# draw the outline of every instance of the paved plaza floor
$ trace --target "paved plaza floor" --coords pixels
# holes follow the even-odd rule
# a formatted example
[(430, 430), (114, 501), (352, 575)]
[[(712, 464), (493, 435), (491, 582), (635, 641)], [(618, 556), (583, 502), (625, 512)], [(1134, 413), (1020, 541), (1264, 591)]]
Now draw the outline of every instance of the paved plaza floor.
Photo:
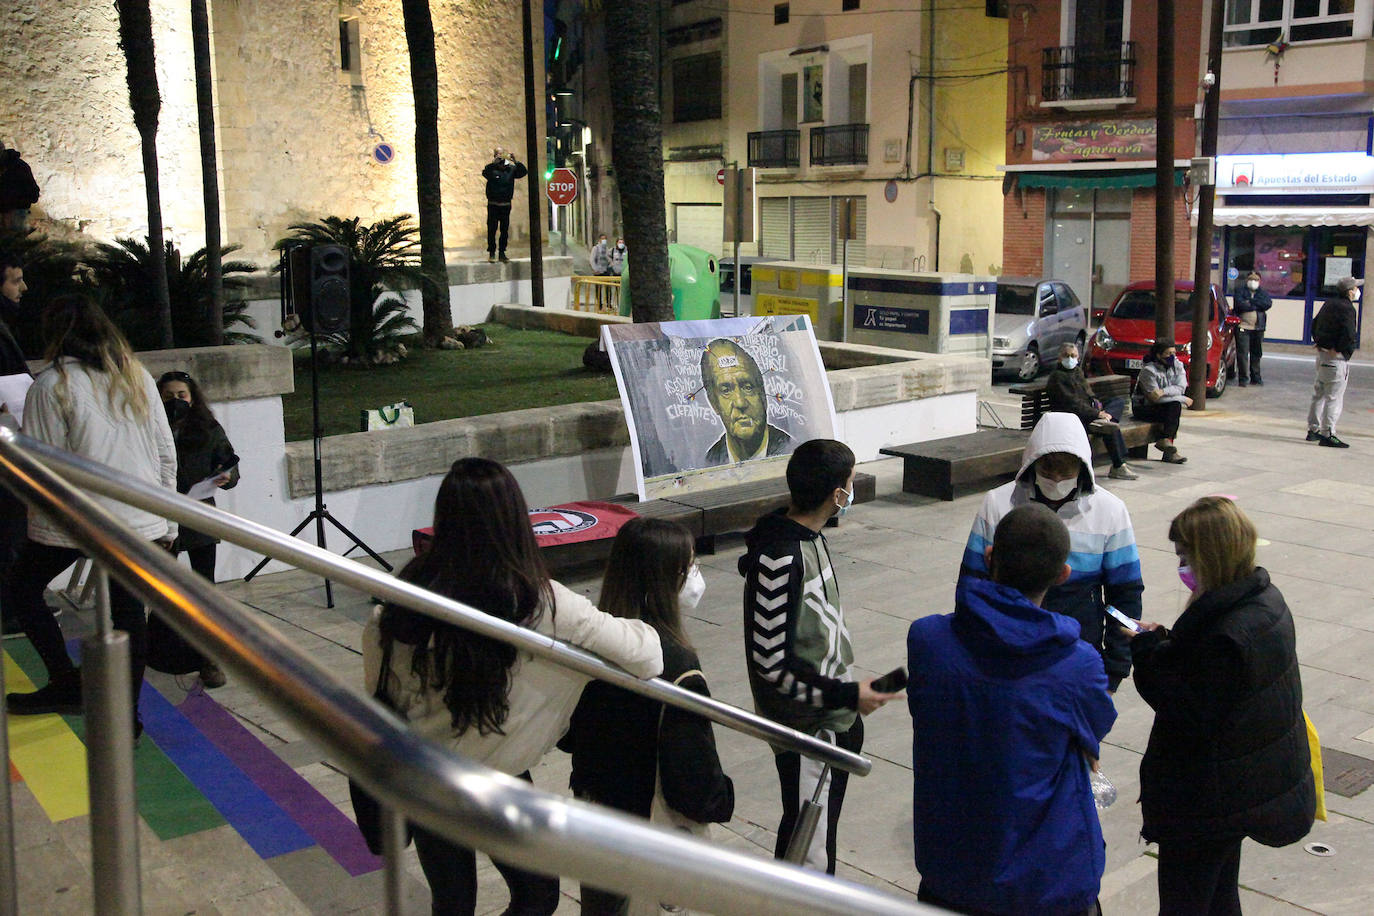
[[(1106, 483), (1130, 508), (1142, 556), (1145, 619), (1171, 623), (1186, 600), (1166, 533), (1170, 519), (1197, 496), (1231, 494), (1254, 519), (1262, 536), (1259, 559), (1286, 597), (1296, 619), (1305, 703), (1325, 746), (1365, 759), (1374, 758), (1374, 606), (1370, 593), (1374, 559), (1374, 424), (1360, 415), (1341, 427), (1351, 450), (1322, 449), (1303, 440), (1305, 400), (1279, 420), (1251, 388), (1217, 401), (1205, 415), (1186, 414), (1179, 442), (1188, 464), (1138, 463), (1139, 481)], [(856, 507), (828, 537), (861, 676), (877, 675), (905, 662), (905, 631), (913, 618), (950, 611), (960, 556), (980, 495), (944, 502), (902, 494), (900, 464), (884, 460), (863, 467), (878, 476), (878, 500)], [(334, 913), (380, 911), (381, 875), (375, 871), (354, 876), (318, 845), (264, 857), (230, 823), (164, 840), (144, 825), (145, 906), (149, 913)], [(1241, 868), (1242, 899), (1247, 913), (1367, 914), (1374, 893), (1374, 789), (1347, 798), (1328, 793), (1329, 822), (1318, 823), (1307, 840), (1325, 843), (1335, 854), (1318, 858), (1299, 845), (1273, 850), (1246, 841)], [(868, 718), (865, 752), (875, 763), (870, 777), (851, 780), (839, 833), (840, 875), (913, 898), (919, 879), (912, 865), (910, 744), (913, 731), (904, 704), (892, 704)], [(1154, 848), (1139, 841), (1138, 769), (1153, 715), (1128, 680), (1115, 697), (1120, 716), (1103, 749), (1102, 766), (1119, 790), (1119, 801), (1102, 814), (1108, 854), (1101, 898), (1105, 914), (1156, 912)], [(285, 635), (354, 684), (361, 682), (360, 633), (369, 608), (366, 598), (336, 586), (336, 608), (325, 609), (322, 583), (312, 575), (290, 572), (223, 586)], [(88, 820), (80, 815), (55, 822), (21, 781), (15, 785), (22, 905), (26, 913), (86, 912), (89, 908)], [(738, 536), (719, 539), (717, 553), (700, 558), (708, 590), (687, 625), (714, 695), (733, 704), (749, 705), (741, 637), (741, 581), (734, 568), (744, 541)], [(771, 852), (780, 807), (770, 751), (760, 742), (717, 728), (722, 760), (737, 789), (735, 817), (715, 834), (720, 843), (761, 855)], [(278, 759), (351, 817), (344, 777), (254, 693), (233, 681), (210, 695)], [(566, 792), (568, 758), (555, 752), (533, 774), (540, 788)], [(482, 913), (502, 911), (506, 892), (496, 872), (481, 857)], [(411, 850), (407, 888), (413, 912), (425, 912), (429, 895)], [(173, 705), (186, 695), (175, 679), (152, 674), (149, 679)], [(595, 597), (596, 570), (563, 578), (567, 584)], [(564, 880), (562, 913), (577, 913), (577, 882)]]

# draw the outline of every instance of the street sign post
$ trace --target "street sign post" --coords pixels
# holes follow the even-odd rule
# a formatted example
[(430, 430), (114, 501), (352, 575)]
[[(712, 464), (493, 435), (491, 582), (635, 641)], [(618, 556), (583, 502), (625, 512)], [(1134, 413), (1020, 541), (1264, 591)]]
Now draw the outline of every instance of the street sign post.
[(754, 241), (754, 227), (756, 204), (755, 182), (756, 178), (756, 168), (740, 168), (733, 163), (718, 172), (718, 179), (724, 186), (723, 214), (724, 220), (724, 242), (733, 243), (734, 269), (733, 311), (735, 316), (739, 316), (739, 294), (742, 281), (742, 268), (740, 264), (740, 244)]
[(576, 199), (578, 191), (578, 184), (576, 175), (570, 168), (558, 168), (553, 171), (546, 185), (546, 193), (551, 203), (557, 206), (566, 206), (570, 204)]

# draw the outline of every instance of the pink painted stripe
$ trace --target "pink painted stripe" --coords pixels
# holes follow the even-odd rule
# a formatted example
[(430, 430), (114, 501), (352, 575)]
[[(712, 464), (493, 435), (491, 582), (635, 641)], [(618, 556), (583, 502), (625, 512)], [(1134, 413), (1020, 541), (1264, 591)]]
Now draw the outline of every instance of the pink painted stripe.
[(382, 867), (382, 859), (371, 854), (354, 823), (237, 721), (232, 715), (207, 695), (199, 692), (187, 696), (178, 709), (190, 721), (231, 761), (346, 870), (351, 877), (376, 871)]

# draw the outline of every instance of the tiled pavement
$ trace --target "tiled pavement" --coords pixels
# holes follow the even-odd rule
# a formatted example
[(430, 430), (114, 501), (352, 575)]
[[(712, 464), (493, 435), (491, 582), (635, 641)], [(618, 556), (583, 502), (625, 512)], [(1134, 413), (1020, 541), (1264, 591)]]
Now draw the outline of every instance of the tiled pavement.
[[(1260, 563), (1270, 570), (1296, 615), (1306, 706), (1326, 745), (1365, 758), (1374, 757), (1374, 608), (1369, 595), (1374, 558), (1374, 480), (1369, 471), (1374, 435), (1342, 432), (1355, 447), (1347, 451), (1320, 449), (1303, 441), (1301, 423), (1265, 419), (1242, 395), (1219, 402), (1204, 416), (1188, 414), (1180, 444), (1191, 460), (1177, 468), (1154, 461), (1139, 465), (1140, 481), (1110, 483), (1131, 509), (1143, 556), (1146, 618), (1171, 623), (1185, 600), (1166, 535), (1169, 519), (1196, 496), (1218, 492), (1236, 495), (1261, 529)], [(904, 662), (904, 633), (912, 618), (949, 610), (958, 561), (979, 496), (947, 503), (901, 494), (898, 463), (884, 460), (865, 467), (878, 476), (878, 501), (856, 507), (829, 538), (861, 674), (880, 673)], [(142, 847), (146, 909), (150, 913), (348, 913), (380, 910), (380, 872), (352, 878), (317, 846), (262, 860), (228, 825), (170, 840), (159, 840), (146, 828)], [(1297, 846), (1275, 850), (1246, 842), (1241, 873), (1246, 913), (1368, 913), (1374, 892), (1374, 790), (1350, 798), (1328, 795), (1331, 818), (1308, 837), (1332, 846), (1336, 855), (1319, 859)], [(910, 862), (910, 724), (903, 705), (893, 704), (868, 719), (866, 752), (875, 762), (871, 776), (851, 781), (840, 832), (841, 874), (901, 894), (913, 894), (919, 879)], [(1120, 717), (1103, 750), (1103, 768), (1119, 787), (1120, 800), (1102, 816), (1109, 850), (1101, 897), (1105, 913), (1147, 913), (1156, 911), (1153, 850), (1140, 842), (1137, 769), (1152, 715), (1127, 682), (1116, 696)], [(359, 639), (366, 599), (336, 586), (337, 608), (326, 610), (320, 580), (297, 572), (223, 586), (317, 658), (356, 681), (360, 678)], [(83, 817), (52, 823), (21, 782), (15, 790), (22, 905), (25, 913), (89, 912), (88, 821)], [(700, 558), (709, 589), (688, 625), (714, 694), (730, 703), (748, 704), (740, 636), (739, 579), (734, 568), (742, 540), (721, 538), (718, 553)], [(736, 782), (735, 819), (716, 835), (722, 843), (761, 854), (771, 850), (778, 811), (776, 779), (766, 747), (718, 728), (723, 763)], [(233, 682), (212, 696), (329, 800), (351, 815), (344, 778), (314, 748), (249, 690)], [(481, 913), (501, 912), (506, 895), (499, 877), (483, 859)], [(567, 758), (555, 752), (534, 774), (537, 785), (555, 791), (566, 785)], [(424, 912), (429, 895), (411, 851), (408, 888), (412, 912)], [(174, 679), (151, 674), (154, 684), (175, 704), (184, 694)], [(563, 580), (590, 594), (596, 590), (594, 570)], [(576, 882), (565, 880), (563, 913), (576, 913)]]

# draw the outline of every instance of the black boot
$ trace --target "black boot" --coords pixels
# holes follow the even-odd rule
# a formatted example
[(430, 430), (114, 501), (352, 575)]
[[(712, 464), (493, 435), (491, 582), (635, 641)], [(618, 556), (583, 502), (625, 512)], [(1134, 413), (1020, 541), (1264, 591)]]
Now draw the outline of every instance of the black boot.
[(70, 715), (82, 714), (82, 684), (79, 670), (72, 670), (55, 677), (45, 686), (32, 693), (10, 693), (6, 695), (7, 708), (10, 715), (36, 715), (54, 713)]

